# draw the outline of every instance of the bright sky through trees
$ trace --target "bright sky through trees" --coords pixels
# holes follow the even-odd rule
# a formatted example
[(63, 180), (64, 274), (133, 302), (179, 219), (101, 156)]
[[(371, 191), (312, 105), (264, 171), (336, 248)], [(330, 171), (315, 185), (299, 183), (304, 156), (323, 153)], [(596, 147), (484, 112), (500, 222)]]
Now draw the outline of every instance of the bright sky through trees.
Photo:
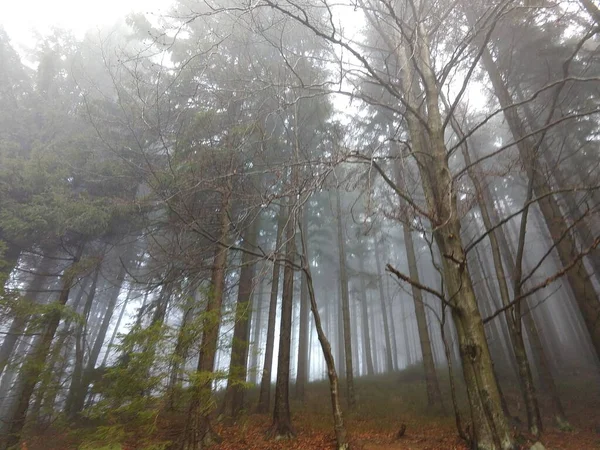
[(85, 0), (39, 0), (21, 1), (5, 0), (0, 2), (0, 26), (4, 27), (13, 42), (18, 45), (30, 46), (35, 43), (35, 31), (46, 34), (53, 26), (71, 30), (76, 34), (81, 34), (95, 26), (110, 23), (117, 20), (132, 11), (154, 14), (164, 13), (171, 0), (104, 0), (100, 2)]

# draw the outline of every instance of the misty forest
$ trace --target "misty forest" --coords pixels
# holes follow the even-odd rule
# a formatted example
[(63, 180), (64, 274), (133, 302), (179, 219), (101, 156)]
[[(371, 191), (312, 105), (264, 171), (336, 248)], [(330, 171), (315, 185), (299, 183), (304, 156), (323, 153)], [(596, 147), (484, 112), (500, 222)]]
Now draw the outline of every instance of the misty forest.
[(15, 45), (7, 31), (0, 28), (0, 450), (80, 449), (84, 450), (323, 449), (587, 450), (600, 448), (600, 8), (595, 0), (173, 0), (167, 13), (137, 13), (77, 35), (61, 27), (40, 35), (27, 51)]

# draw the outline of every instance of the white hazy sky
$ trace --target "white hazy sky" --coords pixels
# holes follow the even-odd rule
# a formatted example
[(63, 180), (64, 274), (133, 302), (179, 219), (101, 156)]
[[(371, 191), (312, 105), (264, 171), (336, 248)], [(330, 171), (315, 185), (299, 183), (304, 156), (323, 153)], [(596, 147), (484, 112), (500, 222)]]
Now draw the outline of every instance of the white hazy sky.
[(132, 11), (145, 12), (160, 14), (165, 12), (171, 0), (0, 0), (0, 25), (4, 27), (10, 36), (13, 45), (20, 46), (30, 46), (35, 42), (34, 35), (34, 30), (44, 33), (54, 26), (72, 30), (77, 35), (81, 35), (87, 30), (99, 25), (112, 23)]

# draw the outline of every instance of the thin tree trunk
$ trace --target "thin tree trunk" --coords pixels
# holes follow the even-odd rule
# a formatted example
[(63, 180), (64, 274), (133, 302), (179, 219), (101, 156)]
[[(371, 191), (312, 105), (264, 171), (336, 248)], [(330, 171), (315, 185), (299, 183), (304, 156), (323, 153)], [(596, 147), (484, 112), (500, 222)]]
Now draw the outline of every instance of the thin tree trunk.
[[(307, 278), (305, 273), (301, 273), (300, 309), (298, 354), (297, 359), (297, 371), (295, 391), (296, 398), (301, 401), (305, 401), (305, 386), (307, 382), (308, 373), (307, 371), (308, 367), (309, 327), (309, 312), (310, 308), (308, 294)], [(305, 205), (302, 212), (302, 226), (304, 231), (308, 233), (308, 207)], [(307, 254), (308, 250), (308, 242), (305, 256), (309, 261), (311, 256)]]
[(386, 303), (383, 286), (383, 279), (384, 275), (382, 271), (381, 260), (381, 254), (378, 243), (375, 243), (375, 256), (378, 280), (377, 282), (378, 286), (380, 303), (382, 313), (383, 329), (384, 331), (386, 364), (385, 362), (384, 372), (390, 372), (394, 370), (394, 366), (392, 352), (392, 348), (390, 336), (390, 331), (388, 321), (389, 317), (387, 312)]
[(366, 373), (370, 376), (374, 374), (374, 368), (371, 344), (371, 336), (369, 324), (368, 302), (366, 292), (366, 286), (364, 280), (364, 259), (359, 257), (359, 262), (360, 272), (358, 275), (359, 279), (361, 302), (362, 324), (363, 354), (365, 358), (366, 366)]

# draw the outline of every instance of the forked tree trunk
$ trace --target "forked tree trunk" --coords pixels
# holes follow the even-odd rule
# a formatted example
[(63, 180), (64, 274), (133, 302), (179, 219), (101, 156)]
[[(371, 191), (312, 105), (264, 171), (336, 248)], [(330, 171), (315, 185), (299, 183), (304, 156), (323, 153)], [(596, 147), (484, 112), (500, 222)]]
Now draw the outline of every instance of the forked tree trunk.
[(84, 322), (76, 324), (75, 343), (75, 359), (73, 371), (71, 377), (71, 383), (65, 405), (65, 409), (67, 416), (72, 417), (77, 411), (74, 410), (74, 402), (78, 395), (83, 395), (77, 390), (81, 389), (81, 384), (83, 372), (85, 344), (84, 335), (93, 301), (96, 293), (96, 289), (100, 272), (101, 265), (99, 264), (95, 271), (89, 291), (87, 295), (82, 316)]

